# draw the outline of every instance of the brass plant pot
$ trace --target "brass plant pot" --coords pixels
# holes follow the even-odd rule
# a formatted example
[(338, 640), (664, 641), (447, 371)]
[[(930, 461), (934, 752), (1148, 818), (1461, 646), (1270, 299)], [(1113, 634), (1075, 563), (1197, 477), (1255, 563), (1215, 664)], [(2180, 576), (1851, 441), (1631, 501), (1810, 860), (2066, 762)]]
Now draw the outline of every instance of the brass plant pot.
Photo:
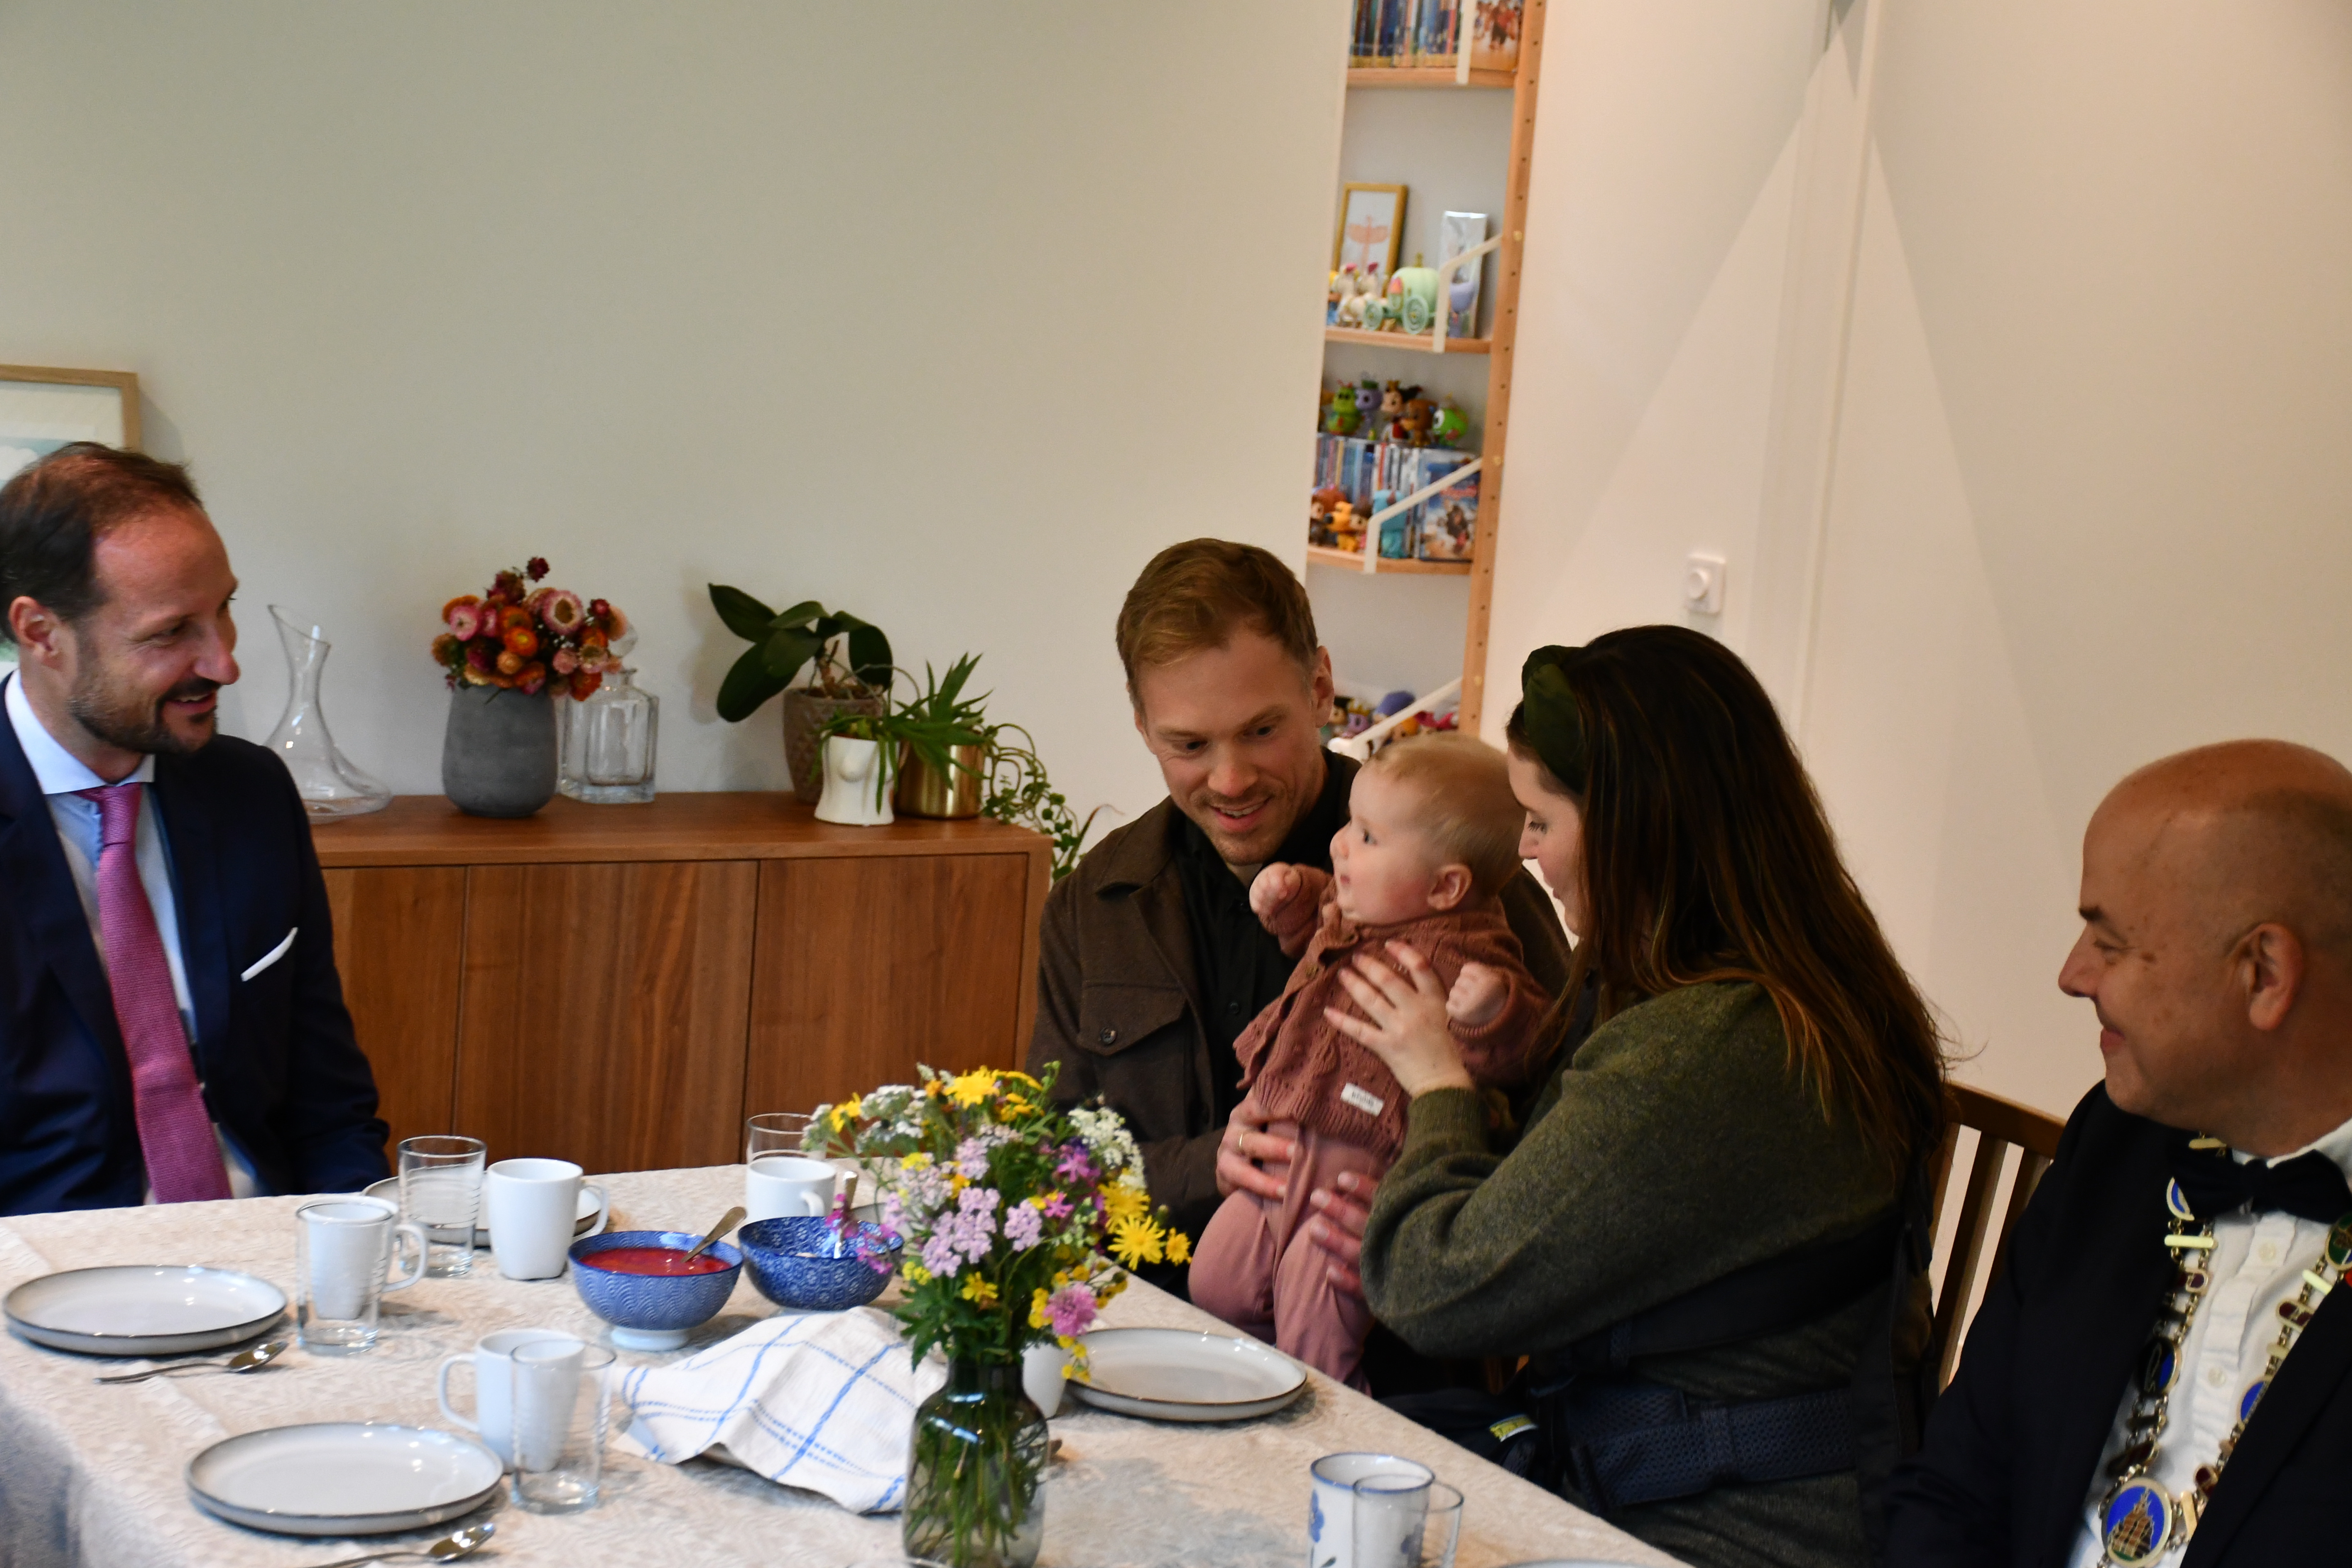
[(896, 811), (902, 815), (941, 819), (971, 818), (979, 816), (982, 798), (984, 748), (976, 744), (950, 747), (950, 755), (957, 765), (941, 773), (909, 747), (901, 747), (894, 803)]

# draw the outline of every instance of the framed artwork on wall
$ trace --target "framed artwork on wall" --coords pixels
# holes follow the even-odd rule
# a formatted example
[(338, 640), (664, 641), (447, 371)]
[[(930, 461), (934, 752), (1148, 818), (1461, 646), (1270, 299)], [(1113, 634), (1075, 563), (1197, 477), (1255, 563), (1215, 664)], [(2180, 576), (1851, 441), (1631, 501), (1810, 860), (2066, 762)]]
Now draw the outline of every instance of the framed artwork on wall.
[(90, 440), (135, 450), (141, 446), (138, 382), (135, 374), (0, 364), (0, 484), (39, 458), (74, 441)]
[(1402, 216), (1407, 191), (1404, 184), (1345, 184), (1331, 268), (1336, 271), (1352, 266), (1361, 272), (1376, 268), (1383, 278), (1394, 272), (1402, 235)]

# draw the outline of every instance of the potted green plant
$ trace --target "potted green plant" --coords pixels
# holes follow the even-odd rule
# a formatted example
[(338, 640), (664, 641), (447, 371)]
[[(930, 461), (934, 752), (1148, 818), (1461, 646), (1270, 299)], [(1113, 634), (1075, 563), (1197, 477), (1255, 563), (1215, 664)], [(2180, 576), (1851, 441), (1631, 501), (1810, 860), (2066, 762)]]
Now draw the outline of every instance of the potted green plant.
[(966, 654), (940, 677), (927, 664), (922, 693), (893, 709), (887, 724), (872, 727), (870, 733), (897, 739), (895, 808), (905, 815), (949, 818), (985, 816), (1037, 831), (1053, 841), (1055, 880), (1074, 870), (1100, 807), (1080, 821), (1064, 794), (1055, 789), (1030, 732), (1018, 724), (992, 722), (984, 715), (989, 693), (971, 698), (964, 693), (981, 656)]
[[(824, 739), (826, 790), (818, 811), (822, 820), (874, 824), (890, 821), (894, 780), (902, 791), (910, 769), (921, 769), (923, 778), (946, 782), (950, 790), (959, 773), (971, 777), (975, 806), (971, 813), (914, 810), (901, 798), (901, 807), (926, 816), (977, 815), (977, 784), (988, 736), (979, 722), (978, 700), (964, 701), (959, 695), (977, 658), (968, 656), (954, 665), (942, 683), (927, 665), (924, 696), (877, 713), (842, 711), (823, 720), (818, 729)], [(864, 798), (851, 802), (845, 785), (857, 784)], [(850, 757), (836, 756), (837, 742), (846, 742)]]
[[(890, 645), (881, 629), (847, 612), (825, 609), (817, 600), (805, 601), (780, 613), (738, 588), (714, 584), (708, 585), (713, 607), (728, 628), (752, 644), (724, 677), (717, 700), (718, 713), (729, 722), (740, 722), (780, 693), (783, 695), (783, 747), (796, 798), (813, 805), (821, 798), (824, 776), (820, 749), (824, 721), (845, 713), (877, 715), (887, 711), (893, 668)], [(803, 669), (814, 666), (805, 686), (791, 685)]]

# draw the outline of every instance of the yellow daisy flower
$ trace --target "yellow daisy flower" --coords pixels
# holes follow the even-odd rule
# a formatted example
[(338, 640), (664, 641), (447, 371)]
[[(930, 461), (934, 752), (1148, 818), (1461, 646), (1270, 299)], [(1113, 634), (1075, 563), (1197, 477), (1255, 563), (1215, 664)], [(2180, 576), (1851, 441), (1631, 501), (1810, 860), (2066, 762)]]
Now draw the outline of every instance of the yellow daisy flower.
[(934, 1276), (919, 1262), (909, 1260), (901, 1266), (901, 1276), (908, 1285), (918, 1287), (929, 1283)]
[(919, 1152), (903, 1156), (900, 1162), (902, 1169), (911, 1171), (928, 1167), (933, 1163), (933, 1155), (927, 1152)]
[(1034, 1328), (1044, 1329), (1049, 1326), (1051, 1320), (1048, 1309), (1049, 1292), (1042, 1288), (1034, 1290), (1029, 1316), (1029, 1324)]
[(997, 1075), (992, 1069), (981, 1068), (956, 1077), (947, 1085), (947, 1092), (958, 1104), (967, 1107), (975, 1106), (995, 1090)]
[(994, 1283), (976, 1273), (968, 1277), (959, 1294), (964, 1299), (984, 1308), (994, 1306), (999, 1299), (999, 1290)]
[(1130, 1269), (1145, 1262), (1157, 1263), (1163, 1259), (1163, 1234), (1160, 1226), (1148, 1219), (1130, 1217), (1114, 1221), (1112, 1227), (1111, 1252)]
[(1125, 1220), (1140, 1220), (1148, 1217), (1150, 1204), (1147, 1191), (1122, 1185), (1115, 1185), (1103, 1190), (1107, 1218), (1115, 1226)]
[(1192, 1256), (1189, 1239), (1183, 1233), (1171, 1231), (1167, 1236), (1165, 1246), (1166, 1261), (1173, 1266), (1186, 1263)]

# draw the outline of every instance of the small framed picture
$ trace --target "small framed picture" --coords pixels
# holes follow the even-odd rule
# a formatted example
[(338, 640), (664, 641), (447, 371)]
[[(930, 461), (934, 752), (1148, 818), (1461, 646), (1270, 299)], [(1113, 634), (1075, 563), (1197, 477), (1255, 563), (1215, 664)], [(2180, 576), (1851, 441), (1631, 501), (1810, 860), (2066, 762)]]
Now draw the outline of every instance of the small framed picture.
[(137, 375), (125, 372), (89, 371), (0, 364), (0, 484), (37, 459), (72, 442), (89, 440), (131, 450), (141, 447)]
[(1361, 274), (1376, 268), (1383, 278), (1394, 272), (1402, 235), (1402, 216), (1407, 191), (1403, 184), (1349, 184), (1343, 186), (1339, 228), (1335, 239), (1333, 271), (1353, 267)]

